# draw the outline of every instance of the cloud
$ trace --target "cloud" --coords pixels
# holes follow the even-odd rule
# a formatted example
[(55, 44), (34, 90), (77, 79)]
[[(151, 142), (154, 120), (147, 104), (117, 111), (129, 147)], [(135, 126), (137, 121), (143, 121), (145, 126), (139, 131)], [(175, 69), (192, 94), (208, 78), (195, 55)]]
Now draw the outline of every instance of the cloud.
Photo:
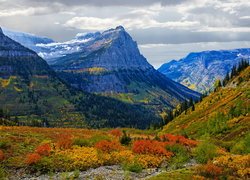
[(21, 15), (24, 16), (39, 15), (53, 13), (54, 11), (54, 9), (52, 9), (45, 7), (37, 7), (39, 8), (29, 7), (31, 8), (17, 9), (11, 9), (1, 10), (0, 15), (0, 17), (17, 16)]
[(248, 19), (246, 20), (250, 19), (250, 16), (241, 16), (240, 19)]
[(188, 28), (193, 27), (199, 25), (199, 22), (191, 21), (173, 21), (159, 22), (154, 19), (149, 17), (150, 16), (138, 16), (135, 18), (121, 18), (123, 19), (115, 18), (107, 18), (87, 17), (75, 17), (67, 21), (64, 25), (67, 27), (82, 29), (89, 30), (101, 30), (108, 29), (115, 26), (122, 25), (126, 27), (126, 28), (130, 30), (135, 29), (145, 29), (158, 27), (161, 28), (167, 28), (171, 29), (178, 28)]
[[(162, 6), (168, 6), (181, 4), (187, 1), (188, 0), (69, 0), (54, 0), (53, 2), (67, 6), (93, 6), (97, 7), (112, 6), (121, 6), (134, 7), (147, 6), (156, 4), (160, 4)], [(27, 4), (38, 5), (51, 3), (51, 1), (49, 0), (45, 0), (41, 1), (39, 0), (23, 0), (23, 2)]]

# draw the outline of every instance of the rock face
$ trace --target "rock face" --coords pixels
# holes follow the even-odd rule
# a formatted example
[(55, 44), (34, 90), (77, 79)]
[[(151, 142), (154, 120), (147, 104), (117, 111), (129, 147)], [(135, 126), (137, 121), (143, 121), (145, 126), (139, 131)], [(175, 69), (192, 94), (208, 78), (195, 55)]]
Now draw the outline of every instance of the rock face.
[(225, 77), (226, 73), (230, 71), (233, 66), (238, 64), (240, 60), (245, 59), (250, 59), (250, 48), (245, 48), (243, 49), (226, 50), (214, 51), (208, 51), (193, 53), (191, 53), (186, 57), (179, 60), (178, 61), (174, 60), (162, 65), (158, 70), (169, 78), (197, 91), (202, 92), (208, 91), (209, 89), (213, 87), (214, 81), (217, 79), (222, 79)]
[(65, 80), (68, 84), (88, 92), (106, 94), (113, 96), (119, 96), (122, 94), (132, 101), (136, 103), (158, 104), (169, 107), (173, 107), (185, 99), (191, 98), (195, 99), (199, 98), (199, 94), (165, 77), (154, 69), (140, 53), (137, 44), (125, 30), (123, 27), (119, 26), (114, 29), (107, 30), (102, 33), (98, 33), (91, 37), (84, 43), (79, 44), (80, 50), (63, 56), (49, 61), (61, 78)]

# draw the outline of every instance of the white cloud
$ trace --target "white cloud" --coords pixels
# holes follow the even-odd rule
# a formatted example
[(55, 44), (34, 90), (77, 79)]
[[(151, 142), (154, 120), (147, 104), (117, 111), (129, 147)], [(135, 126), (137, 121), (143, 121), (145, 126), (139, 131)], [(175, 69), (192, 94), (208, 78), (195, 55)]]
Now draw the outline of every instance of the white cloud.
[(24, 16), (39, 15), (51, 13), (53, 13), (54, 10), (47, 7), (30, 7), (28, 8), (15, 9), (11, 9), (1, 10), (0, 13), (0, 17), (17, 16)]
[(250, 16), (241, 16), (240, 19), (242, 19), (246, 20), (250, 19)]
[(231, 28), (225, 27), (203, 27), (198, 30), (196, 31), (199, 32), (250, 32), (250, 27), (229, 27)]
[(125, 18), (121, 19), (115, 18), (107, 18), (87, 17), (75, 17), (67, 21), (64, 25), (68, 27), (91, 30), (101, 30), (108, 29), (115, 26), (121, 25), (125, 26), (129, 30), (137, 28), (138, 29), (145, 29), (158, 27), (163, 28), (167, 28), (171, 29), (176, 28), (191, 28), (196, 26), (200, 23), (196, 21), (173, 21), (159, 22), (154, 19), (149, 17), (150, 16), (142, 16), (144, 17), (130, 18)]

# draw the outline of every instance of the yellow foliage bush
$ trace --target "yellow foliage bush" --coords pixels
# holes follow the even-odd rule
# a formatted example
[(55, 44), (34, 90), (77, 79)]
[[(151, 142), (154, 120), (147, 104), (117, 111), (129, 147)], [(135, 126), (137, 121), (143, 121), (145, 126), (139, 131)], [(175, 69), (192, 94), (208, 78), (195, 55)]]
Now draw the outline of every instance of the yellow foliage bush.
[(227, 155), (223, 156), (215, 158), (214, 163), (216, 165), (223, 167), (224, 171), (228, 171), (226, 172), (229, 173), (229, 174), (238, 176), (242, 178), (246, 178), (250, 176), (250, 155)]
[(134, 160), (135, 156), (131, 150), (123, 150), (119, 152), (116, 151), (111, 153), (111, 157), (113, 162), (115, 163), (113, 164), (127, 162), (132, 162)]
[(138, 155), (137, 159), (138, 163), (142, 165), (145, 168), (150, 168), (159, 167), (163, 161), (165, 159), (162, 157), (152, 155), (142, 154), (140, 155)]
[(98, 152), (95, 148), (89, 147), (74, 147), (71, 149), (67, 149), (63, 151), (60, 151), (56, 152), (57, 154), (69, 160), (67, 164), (67, 169), (72, 170), (74, 169), (85, 170), (89, 168), (97, 167), (103, 165), (103, 161), (100, 160), (100, 158), (98, 158)]

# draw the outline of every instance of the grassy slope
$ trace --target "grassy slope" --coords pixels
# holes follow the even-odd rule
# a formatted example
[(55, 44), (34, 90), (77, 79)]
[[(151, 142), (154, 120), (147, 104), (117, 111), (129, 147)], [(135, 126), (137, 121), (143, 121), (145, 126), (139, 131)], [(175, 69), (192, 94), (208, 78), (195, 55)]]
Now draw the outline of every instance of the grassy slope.
[(250, 92), (250, 84), (249, 80), (250, 74), (250, 67), (249, 67), (239, 74), (240, 75), (236, 77), (229, 82), (226, 87), (220, 89), (216, 92), (212, 93), (201, 102), (195, 105), (195, 111), (191, 111), (190, 108), (187, 113), (183, 113), (168, 124), (164, 128), (162, 132), (163, 133), (185, 134), (193, 138), (199, 138), (203, 135), (207, 134), (215, 139), (228, 142), (233, 141), (235, 142), (239, 139), (245, 136), (249, 132), (250, 124), (249, 104)]

